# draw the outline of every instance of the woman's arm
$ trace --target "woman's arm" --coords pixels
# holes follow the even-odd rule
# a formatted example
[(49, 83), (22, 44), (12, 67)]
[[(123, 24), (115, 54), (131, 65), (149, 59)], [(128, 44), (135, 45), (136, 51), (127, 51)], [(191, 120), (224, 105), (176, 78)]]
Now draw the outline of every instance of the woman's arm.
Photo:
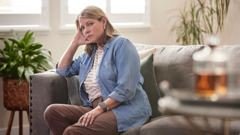
[(122, 39), (115, 53), (115, 61), (114, 63), (117, 69), (117, 84), (112, 92), (107, 96), (120, 102), (126, 103), (132, 99), (135, 95), (139, 81), (140, 77), (140, 61), (139, 56), (135, 47), (130, 41), (126, 39)]
[(61, 58), (60, 58), (57, 69), (59, 69), (69, 66), (72, 62), (73, 57), (77, 50), (79, 46), (83, 45), (88, 43), (86, 38), (85, 38), (80, 30), (78, 30), (77, 33), (76, 33), (74, 38), (71, 42), (69, 46)]
[(107, 104), (107, 108), (110, 110), (120, 105), (122, 103), (120, 102), (119, 102), (111, 98), (109, 98), (105, 101), (103, 101)]

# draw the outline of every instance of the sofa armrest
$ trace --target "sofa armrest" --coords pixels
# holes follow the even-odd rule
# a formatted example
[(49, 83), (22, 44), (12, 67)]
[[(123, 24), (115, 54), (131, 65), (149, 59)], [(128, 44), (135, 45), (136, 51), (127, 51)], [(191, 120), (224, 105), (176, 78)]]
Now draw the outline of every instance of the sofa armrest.
[(48, 105), (55, 103), (60, 103), (67, 104), (68, 102), (68, 92), (66, 79), (62, 76), (59, 75), (54, 72), (52, 72), (48, 71), (43, 73), (35, 74), (30, 76), (30, 134), (33, 135), (46, 135), (50, 134), (50, 130), (48, 128), (46, 124), (43, 116), (44, 112)]

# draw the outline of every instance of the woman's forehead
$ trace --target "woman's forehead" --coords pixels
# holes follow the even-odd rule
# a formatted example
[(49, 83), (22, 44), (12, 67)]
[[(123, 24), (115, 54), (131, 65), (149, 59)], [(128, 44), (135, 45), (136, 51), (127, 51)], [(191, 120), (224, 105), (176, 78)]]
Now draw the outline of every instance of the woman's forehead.
[(97, 19), (84, 18), (80, 18), (79, 20), (79, 24), (80, 26), (85, 24), (89, 22), (93, 22), (97, 20)]

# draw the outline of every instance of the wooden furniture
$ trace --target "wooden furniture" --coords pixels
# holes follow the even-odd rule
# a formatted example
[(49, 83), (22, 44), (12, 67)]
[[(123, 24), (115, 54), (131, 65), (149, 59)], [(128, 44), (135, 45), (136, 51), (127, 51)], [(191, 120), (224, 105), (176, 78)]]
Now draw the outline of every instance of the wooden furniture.
[[(17, 111), (19, 112), (19, 135), (23, 135), (23, 111), (21, 110)], [(14, 117), (15, 111), (11, 110), (11, 112), (10, 116), (7, 130), (6, 135), (10, 135), (13, 121)], [(28, 116), (28, 121), (29, 119), (29, 111), (26, 111)]]

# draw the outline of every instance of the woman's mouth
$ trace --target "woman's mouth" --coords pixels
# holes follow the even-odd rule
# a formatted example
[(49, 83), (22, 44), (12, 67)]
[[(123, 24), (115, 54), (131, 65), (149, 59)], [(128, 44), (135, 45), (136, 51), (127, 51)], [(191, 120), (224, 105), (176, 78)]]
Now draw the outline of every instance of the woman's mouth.
[(93, 35), (89, 35), (88, 37), (87, 35), (87, 39), (91, 38), (92, 36)]

